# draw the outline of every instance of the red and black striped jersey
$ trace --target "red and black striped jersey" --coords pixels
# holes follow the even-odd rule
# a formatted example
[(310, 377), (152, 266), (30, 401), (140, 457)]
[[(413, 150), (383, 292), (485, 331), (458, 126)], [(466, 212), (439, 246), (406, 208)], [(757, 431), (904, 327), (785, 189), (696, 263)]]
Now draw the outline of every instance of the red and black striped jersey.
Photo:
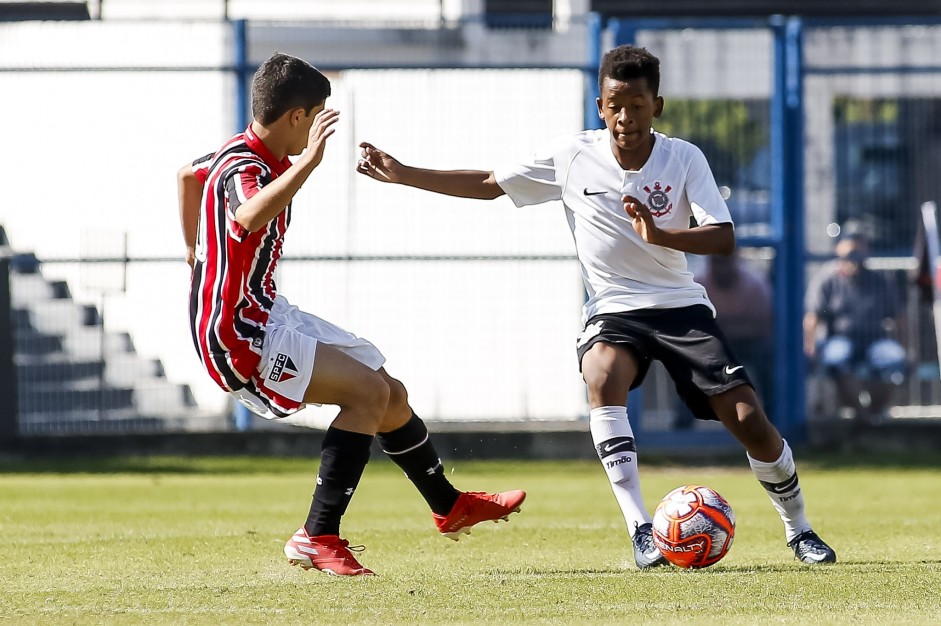
[(195, 176), (205, 183), (201, 204), (190, 298), (190, 317), (193, 340), (202, 362), (216, 383), (228, 391), (242, 388), (255, 371), (260, 361), (266, 325), (276, 294), (274, 271), (282, 252), (283, 239), (290, 222), (290, 204), (276, 217), (255, 232), (246, 231), (235, 219), (237, 209), (292, 165), (289, 159), (278, 160), (249, 127), (243, 132), (233, 137), (213, 154), (196, 160), (193, 165)]
[(210, 165), (215, 153), (209, 153), (194, 160), (192, 164), (193, 173), (201, 184), (205, 185), (209, 172)]

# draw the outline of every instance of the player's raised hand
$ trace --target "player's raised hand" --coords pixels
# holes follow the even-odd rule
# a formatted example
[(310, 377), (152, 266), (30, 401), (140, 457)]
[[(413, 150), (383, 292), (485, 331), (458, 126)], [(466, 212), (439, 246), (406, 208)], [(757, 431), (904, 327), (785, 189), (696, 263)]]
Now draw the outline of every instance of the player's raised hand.
[(622, 200), (626, 212), (632, 221), (632, 225), (635, 231), (645, 242), (652, 243), (656, 243), (655, 239), (660, 232), (648, 207), (639, 200), (633, 196), (625, 195)]
[(393, 183), (400, 182), (400, 173), (404, 166), (395, 159), (385, 152), (366, 142), (363, 142), (359, 144), (362, 149), (361, 156), (356, 168), (357, 172), (379, 181)]
[(322, 160), (327, 140), (335, 131), (335, 125), (339, 118), (339, 111), (325, 108), (316, 114), (308, 136), (307, 150), (311, 161), (314, 167), (318, 166)]

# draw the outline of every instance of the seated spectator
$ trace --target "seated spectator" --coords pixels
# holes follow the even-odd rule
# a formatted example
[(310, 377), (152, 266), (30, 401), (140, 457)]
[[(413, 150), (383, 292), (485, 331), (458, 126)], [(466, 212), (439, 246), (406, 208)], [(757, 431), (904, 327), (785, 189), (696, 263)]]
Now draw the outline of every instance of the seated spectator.
[(809, 287), (804, 320), (804, 350), (811, 363), (835, 380), (839, 405), (849, 409), (860, 423), (875, 423), (884, 418), (890, 405), (893, 386), (903, 383), (906, 366), (906, 352), (897, 339), (903, 337), (903, 307), (898, 292), (883, 274), (866, 269), (864, 262), (869, 253), (869, 239), (861, 228), (854, 224), (848, 224), (843, 229), (835, 248), (836, 258), (820, 268)]
[[(770, 415), (774, 408), (773, 355), (773, 290), (770, 282), (764, 274), (754, 270), (741, 258), (737, 250), (730, 256), (706, 256), (705, 272), (696, 275), (696, 281), (703, 285), (717, 312), (716, 321), (725, 335), (734, 354), (746, 368), (758, 394)], [(689, 428), (693, 423), (693, 418), (688, 409), (680, 403), (674, 425), (676, 429)]]

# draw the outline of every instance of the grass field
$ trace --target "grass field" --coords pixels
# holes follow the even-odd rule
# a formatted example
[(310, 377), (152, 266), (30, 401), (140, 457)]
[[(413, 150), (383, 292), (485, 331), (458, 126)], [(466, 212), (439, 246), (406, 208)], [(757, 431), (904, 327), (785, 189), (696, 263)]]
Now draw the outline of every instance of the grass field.
[(662, 624), (941, 624), (941, 509), (938, 467), (926, 462), (914, 467), (804, 462), (800, 472), (815, 529), (839, 551), (839, 564), (811, 569), (796, 562), (784, 544), (781, 525), (765, 494), (742, 462), (731, 467), (641, 467), (649, 507), (673, 486), (697, 482), (717, 489), (734, 507), (738, 522), (735, 543), (727, 558), (712, 568), (692, 572), (668, 567), (642, 573), (634, 569), (626, 530), (600, 466), (592, 462), (445, 463), (458, 488), (496, 490), (521, 487), (530, 493), (522, 512), (508, 524), (486, 524), (457, 544), (437, 535), (423, 502), (397, 468), (380, 460), (371, 462), (343, 524), (344, 536), (367, 547), (360, 560), (381, 575), (374, 578), (338, 579), (289, 567), (281, 546), (305, 518), (316, 461), (296, 459), (175, 459), (160, 458), (47, 464), (0, 461), (0, 623), (57, 624), (541, 623)]

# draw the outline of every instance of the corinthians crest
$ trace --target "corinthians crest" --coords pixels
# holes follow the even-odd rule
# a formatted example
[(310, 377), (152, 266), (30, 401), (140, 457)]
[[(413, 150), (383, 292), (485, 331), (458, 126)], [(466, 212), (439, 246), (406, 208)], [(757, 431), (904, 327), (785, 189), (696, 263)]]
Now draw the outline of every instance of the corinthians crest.
[(659, 181), (654, 183), (652, 190), (649, 185), (644, 185), (643, 190), (648, 193), (646, 204), (649, 208), (651, 213), (654, 217), (660, 217), (669, 213), (672, 209), (672, 203), (668, 195), (672, 188), (669, 184), (663, 189)]

